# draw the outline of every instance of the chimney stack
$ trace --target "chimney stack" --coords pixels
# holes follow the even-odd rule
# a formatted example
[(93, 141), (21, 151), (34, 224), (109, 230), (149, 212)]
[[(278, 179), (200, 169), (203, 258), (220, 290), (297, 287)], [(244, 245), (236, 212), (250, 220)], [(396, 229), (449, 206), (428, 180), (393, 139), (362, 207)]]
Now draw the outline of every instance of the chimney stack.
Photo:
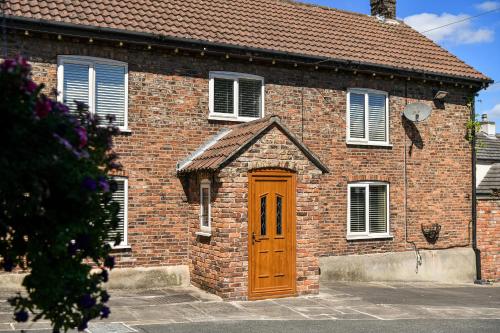
[(379, 16), (383, 17), (387, 19), (396, 19), (396, 0), (370, 0), (371, 10), (371, 15), (374, 16)]
[(491, 121), (488, 120), (488, 118), (487, 114), (483, 114), (482, 113), (480, 125), (481, 124), (480, 132), (482, 132), (489, 136), (493, 136), (493, 138), (496, 134), (496, 127), (495, 122)]

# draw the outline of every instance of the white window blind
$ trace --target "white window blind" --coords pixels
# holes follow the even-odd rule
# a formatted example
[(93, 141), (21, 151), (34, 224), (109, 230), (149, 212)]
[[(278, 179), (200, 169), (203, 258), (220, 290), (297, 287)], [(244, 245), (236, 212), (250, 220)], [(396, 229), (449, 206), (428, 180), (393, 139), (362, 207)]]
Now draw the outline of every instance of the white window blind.
[(214, 102), (214, 113), (231, 114), (231, 116), (234, 112), (234, 81), (229, 79), (215, 78), (214, 81), (214, 96), (213, 94)]
[(261, 103), (261, 98), (262, 82), (259, 80), (239, 79), (239, 117), (249, 117), (258, 118), (260, 117)]
[(264, 87), (263, 78), (254, 75), (248, 74), (228, 72), (211, 72), (209, 84), (209, 110), (210, 108), (209, 118), (212, 119), (242, 121), (249, 121), (263, 117), (264, 113), (264, 102), (263, 93)]
[(90, 57), (64, 56), (60, 56), (58, 70), (58, 89), (62, 97), (62, 102), (67, 104), (72, 112), (76, 112), (76, 106), (75, 101), (82, 102), (88, 105), (89, 111), (98, 116), (102, 125), (108, 125), (109, 123), (107, 116), (113, 116), (114, 120), (112, 124), (122, 129), (127, 129), (127, 87), (128, 69), (126, 64), (116, 61)]
[(350, 129), (350, 137), (358, 139), (365, 139), (365, 95), (355, 93), (351, 93), (350, 96), (350, 125), (349, 123)]
[(386, 193), (387, 185), (371, 185), (369, 188), (369, 221), (370, 233), (387, 233), (387, 191)]
[(121, 242), (119, 245), (127, 245), (127, 198), (127, 192), (128, 194), (127, 185), (127, 180), (122, 178), (115, 178), (114, 180), (117, 185), (117, 189), (112, 195), (112, 201), (118, 203), (120, 207), (118, 215), (119, 222), (117, 228), (110, 231), (108, 235), (108, 241), (113, 243), (119, 233), (121, 237)]
[(353, 89), (348, 92), (348, 135), (347, 140), (354, 143), (379, 144), (388, 144), (388, 121), (387, 98), (387, 94), (383, 93), (378, 93), (371, 90)]
[(207, 187), (202, 187), (201, 196), (202, 207), (201, 212), (201, 226), (204, 227), (208, 227), (209, 225), (209, 188)]
[(89, 106), (89, 66), (84, 64), (79, 64), (67, 63), (64, 67), (63, 101), (69, 108), (71, 112), (76, 113), (77, 111), (77, 105), (74, 101), (82, 102)]
[(124, 66), (116, 66), (96, 63), (95, 66), (95, 89), (96, 93), (95, 102), (95, 112), (101, 118), (101, 123), (106, 124), (109, 122), (105, 117), (109, 115), (114, 116), (113, 125), (120, 127), (125, 127), (125, 70)]
[(349, 184), (348, 189), (348, 235), (372, 237), (383, 236), (389, 236), (388, 223), (388, 212), (389, 206), (388, 197), (388, 184), (376, 182), (368, 182), (364, 183), (357, 183)]
[(387, 141), (386, 136), (386, 96), (378, 94), (373, 94), (369, 93), (368, 96), (368, 106), (369, 120), (368, 124), (369, 132), (369, 141), (379, 141), (383, 142)]
[(210, 186), (210, 182), (207, 178), (201, 181), (200, 190), (200, 226), (203, 231), (210, 231), (211, 225), (211, 212)]
[(366, 232), (366, 210), (365, 212), (366, 204), (366, 188), (362, 187), (351, 187), (350, 208), (350, 232)]

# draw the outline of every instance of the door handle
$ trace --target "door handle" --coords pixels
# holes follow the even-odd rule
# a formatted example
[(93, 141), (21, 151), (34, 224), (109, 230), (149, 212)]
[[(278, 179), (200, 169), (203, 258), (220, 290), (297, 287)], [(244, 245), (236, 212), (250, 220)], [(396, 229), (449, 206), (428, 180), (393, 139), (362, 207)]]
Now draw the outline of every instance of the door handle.
[(256, 232), (252, 232), (252, 243), (254, 244), (255, 242), (259, 242), (261, 241), (257, 239), (255, 233)]

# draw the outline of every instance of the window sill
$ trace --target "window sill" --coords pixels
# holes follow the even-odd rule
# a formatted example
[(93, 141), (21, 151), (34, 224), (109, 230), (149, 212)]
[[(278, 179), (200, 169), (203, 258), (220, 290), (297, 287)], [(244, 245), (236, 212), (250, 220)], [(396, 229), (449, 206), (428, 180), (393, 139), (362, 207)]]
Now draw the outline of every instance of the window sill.
[[(133, 132), (128, 128), (121, 127), (117, 127), (118, 131), (119, 129), (119, 134), (129, 134)], [(104, 125), (100, 124), (99, 126), (98, 124), (98, 127), (103, 128), (107, 128), (108, 126), (109, 125)]]
[(211, 120), (221, 121), (238, 122), (248, 122), (260, 119), (263, 119), (261, 118), (252, 118), (234, 117), (228, 117), (213, 115), (209, 115), (208, 119)]
[(195, 233), (198, 236), (206, 237), (210, 237), (212, 236), (211, 232), (207, 232), (199, 231)]
[(131, 246), (129, 245), (119, 245), (115, 246), (112, 246), (111, 248), (111, 252), (124, 252), (131, 251)]
[(358, 141), (353, 141), (349, 140), (345, 143), (349, 146), (368, 146), (379, 147), (392, 148), (393, 146), (392, 144), (383, 142), (376, 142)]
[(127, 129), (123, 128), (118, 128), (119, 130), (119, 134), (123, 134), (128, 135), (132, 133), (132, 131), (130, 129), (126, 128)]
[(393, 239), (394, 236), (389, 234), (386, 234), (382, 235), (347, 235), (346, 238), (348, 241), (351, 240), (364, 240), (389, 239)]

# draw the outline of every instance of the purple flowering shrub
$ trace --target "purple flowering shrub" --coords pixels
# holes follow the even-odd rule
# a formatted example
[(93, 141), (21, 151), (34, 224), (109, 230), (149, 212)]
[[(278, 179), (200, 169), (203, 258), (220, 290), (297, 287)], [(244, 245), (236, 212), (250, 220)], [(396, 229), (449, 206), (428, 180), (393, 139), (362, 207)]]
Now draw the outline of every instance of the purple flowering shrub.
[(120, 166), (116, 163), (117, 156), (111, 152), (112, 137), (118, 130), (110, 126), (98, 126), (98, 120), (86, 111), (86, 107), (80, 103), (77, 113), (70, 113), (67, 106), (41, 94), (42, 85), (38, 85), (30, 79), (31, 67), (22, 57), (3, 61), (0, 67), (0, 268), (8, 272), (14, 270), (24, 270), (28, 273), (22, 283), (25, 290), (9, 300), (15, 309), (14, 318), (18, 321), (45, 319), (51, 320), (55, 332), (72, 328), (85, 329), (90, 319), (108, 317), (110, 310), (105, 304), (109, 299), (109, 295), (103, 288), (102, 283), (108, 281), (108, 271), (114, 267), (114, 258), (109, 255), (111, 247), (107, 239), (109, 230), (117, 227), (119, 205), (111, 201), (111, 194), (117, 188), (108, 175)]

